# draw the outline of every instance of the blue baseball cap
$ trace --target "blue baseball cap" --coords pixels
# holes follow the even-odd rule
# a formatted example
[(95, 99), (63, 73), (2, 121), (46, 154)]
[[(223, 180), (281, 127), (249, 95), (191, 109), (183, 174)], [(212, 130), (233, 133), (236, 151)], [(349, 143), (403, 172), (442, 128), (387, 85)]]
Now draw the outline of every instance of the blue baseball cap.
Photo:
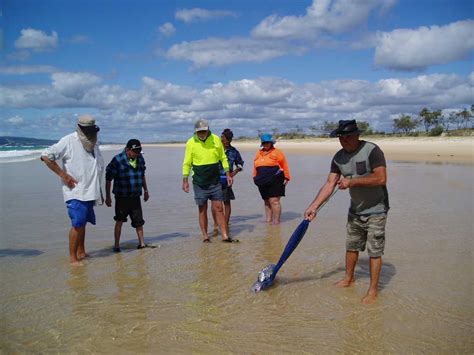
[(265, 133), (267, 134), (262, 134), (260, 138), (261, 138), (261, 144), (269, 142), (270, 143), (274, 144), (275, 142), (272, 138), (272, 136), (273, 135)]

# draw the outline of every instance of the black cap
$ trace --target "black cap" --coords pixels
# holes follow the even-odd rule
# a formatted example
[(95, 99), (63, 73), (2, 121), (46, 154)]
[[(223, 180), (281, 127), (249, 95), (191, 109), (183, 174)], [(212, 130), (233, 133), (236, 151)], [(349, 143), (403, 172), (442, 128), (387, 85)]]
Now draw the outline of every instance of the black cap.
[(335, 138), (333, 137), (338, 137), (348, 135), (359, 134), (363, 132), (363, 130), (359, 130), (359, 129), (357, 125), (356, 120), (341, 120), (340, 119), (338, 128), (334, 130), (330, 133), (330, 137)]
[(139, 150), (140, 152), (142, 148), (141, 145), (140, 141), (137, 139), (130, 139), (127, 143), (126, 148), (134, 150)]

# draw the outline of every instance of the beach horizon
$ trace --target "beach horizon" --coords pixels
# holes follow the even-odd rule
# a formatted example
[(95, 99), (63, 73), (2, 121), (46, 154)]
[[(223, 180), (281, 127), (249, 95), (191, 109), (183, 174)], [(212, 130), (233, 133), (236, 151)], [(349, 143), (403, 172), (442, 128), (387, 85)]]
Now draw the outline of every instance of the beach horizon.
[[(360, 139), (372, 142), (378, 145), (384, 152), (386, 159), (390, 160), (441, 163), (452, 163), (474, 165), (474, 136), (468, 136), (422, 137), (383, 137), (361, 136)], [(279, 139), (276, 143), (280, 149), (290, 152), (307, 153), (322, 155), (328, 155), (335, 154), (341, 147), (338, 139), (332, 138), (306, 138), (302, 139)], [(232, 144), (240, 150), (245, 151), (257, 150), (260, 145), (259, 139), (242, 141), (236, 140)], [(143, 143), (143, 147), (183, 147), (184, 150), (185, 143)]]

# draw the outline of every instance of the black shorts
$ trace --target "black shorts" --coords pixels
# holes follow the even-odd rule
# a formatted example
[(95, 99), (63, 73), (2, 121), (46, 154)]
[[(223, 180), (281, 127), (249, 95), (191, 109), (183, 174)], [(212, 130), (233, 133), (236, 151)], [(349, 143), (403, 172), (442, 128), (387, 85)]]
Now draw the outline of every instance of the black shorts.
[(230, 202), (231, 200), (235, 200), (235, 196), (233, 192), (232, 187), (226, 186), (222, 186), (223, 197), (223, 201), (226, 202)]
[(259, 191), (261, 195), (262, 199), (266, 200), (272, 197), (278, 197), (285, 196), (285, 189), (284, 180), (285, 178), (283, 173), (280, 173), (275, 176), (272, 180), (272, 181), (264, 185), (260, 186), (258, 186)]
[(134, 197), (115, 197), (115, 215), (114, 220), (116, 221), (127, 222), (127, 216), (130, 216), (131, 220), (131, 225), (135, 228), (143, 226), (145, 222), (143, 219), (140, 196)]

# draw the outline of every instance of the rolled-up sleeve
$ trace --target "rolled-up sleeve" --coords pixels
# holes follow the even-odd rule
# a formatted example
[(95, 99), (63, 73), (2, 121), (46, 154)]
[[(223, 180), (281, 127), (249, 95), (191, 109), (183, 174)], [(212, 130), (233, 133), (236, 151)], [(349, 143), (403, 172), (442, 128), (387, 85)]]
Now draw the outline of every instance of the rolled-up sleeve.
[(45, 149), (41, 154), (41, 156), (46, 156), (49, 160), (54, 161), (62, 159), (65, 155), (67, 150), (67, 143), (66, 139), (62, 138), (62, 139), (58, 141), (59, 142)]

